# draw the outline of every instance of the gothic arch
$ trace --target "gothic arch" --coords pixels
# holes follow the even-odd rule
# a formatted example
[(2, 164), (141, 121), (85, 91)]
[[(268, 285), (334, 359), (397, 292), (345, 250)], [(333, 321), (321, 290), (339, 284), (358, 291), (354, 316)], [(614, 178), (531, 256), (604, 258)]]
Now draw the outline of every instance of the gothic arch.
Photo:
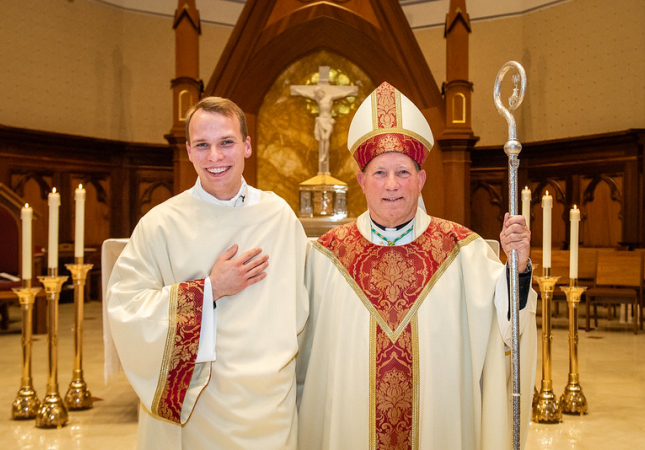
[(212, 76), (205, 89), (205, 95), (217, 95), (232, 98), (253, 119), (258, 112), (265, 94), (282, 71), (295, 61), (315, 51), (326, 50), (343, 56), (361, 68), (377, 85), (386, 80), (394, 85), (423, 110), (436, 136), (441, 135), (445, 127), (445, 109), (444, 100), (398, 1), (365, 0), (308, 3), (300, 1), (248, 0), (242, 13)]

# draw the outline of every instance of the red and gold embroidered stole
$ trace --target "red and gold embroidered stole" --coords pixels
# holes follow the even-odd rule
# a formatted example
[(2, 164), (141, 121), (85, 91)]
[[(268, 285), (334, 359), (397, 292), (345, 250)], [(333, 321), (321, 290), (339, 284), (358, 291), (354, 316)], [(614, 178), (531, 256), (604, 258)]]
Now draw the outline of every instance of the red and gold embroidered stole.
[(419, 376), (417, 318), (416, 312), (436, 281), (446, 269), (459, 251), (459, 246), (478, 236), (467, 229), (448, 221), (433, 218), (427, 230), (412, 243), (399, 246), (378, 246), (365, 239), (360, 233), (355, 223), (336, 228), (319, 239), (319, 244), (329, 250), (328, 254), (339, 269), (344, 270), (355, 283), (353, 287), (371, 314), (370, 343), (370, 449), (417, 449), (419, 441), (418, 431), (419, 403)]
[(151, 408), (153, 414), (176, 423), (181, 423), (181, 413), (184, 399), (194, 371), (198, 348), (202, 317), (204, 285), (204, 279), (172, 285), (169, 304), (169, 325), (162, 365), (156, 392)]

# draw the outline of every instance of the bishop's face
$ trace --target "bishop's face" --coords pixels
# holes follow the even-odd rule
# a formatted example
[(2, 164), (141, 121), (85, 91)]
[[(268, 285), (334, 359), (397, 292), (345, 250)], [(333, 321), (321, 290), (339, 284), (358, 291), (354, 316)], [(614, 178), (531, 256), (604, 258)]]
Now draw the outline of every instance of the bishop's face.
[(424, 170), (417, 171), (414, 161), (409, 157), (399, 152), (387, 152), (375, 157), (370, 161), (362, 172), (358, 172), (357, 179), (365, 195), (371, 217), (375, 221), (381, 225), (392, 228), (402, 224), (414, 218), (417, 208), (419, 195), (426, 179), (426, 174)]
[(189, 126), (189, 135), (190, 142), (186, 143), (188, 155), (200, 179), (202, 186), (206, 192), (221, 200), (228, 200), (237, 194), (241, 186), (241, 179), (244, 167), (244, 160), (250, 156), (252, 151), (250, 137), (242, 138), (239, 120), (234, 114), (231, 118), (221, 114), (198, 110), (192, 116)]

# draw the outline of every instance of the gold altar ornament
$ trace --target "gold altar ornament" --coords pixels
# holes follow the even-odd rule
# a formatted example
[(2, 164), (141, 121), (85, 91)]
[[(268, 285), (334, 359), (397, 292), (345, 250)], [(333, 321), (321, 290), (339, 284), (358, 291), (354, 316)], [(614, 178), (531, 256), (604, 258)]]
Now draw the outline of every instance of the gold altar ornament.
[(83, 377), (82, 360), (83, 313), (84, 299), (84, 290), (87, 274), (93, 265), (83, 263), (83, 257), (75, 257), (76, 264), (66, 264), (66, 268), (71, 272), (74, 285), (75, 318), (74, 339), (74, 366), (72, 375), (72, 379), (65, 397), (65, 402), (69, 410), (81, 410), (93, 408), (93, 402), (91, 394)]
[(561, 277), (554, 277), (550, 276), (550, 268), (543, 268), (543, 276), (538, 276), (534, 277), (539, 285), (542, 302), (542, 377), (540, 390), (536, 397), (533, 405), (532, 416), (534, 422), (541, 423), (558, 423), (562, 421), (562, 412), (556, 396), (553, 391), (553, 385), (551, 375), (551, 346), (553, 337), (551, 331), (551, 303), (556, 282)]
[(20, 288), (14, 288), (13, 290), (19, 298), (19, 301), (22, 314), (22, 368), (20, 388), (16, 398), (12, 404), (11, 418), (15, 420), (30, 419), (34, 419), (38, 411), (40, 404), (33, 386), (31, 366), (32, 360), (32, 339), (33, 307), (36, 295), (40, 290), (40, 288), (31, 288), (31, 279), (23, 279), (23, 286)]
[(50, 276), (39, 276), (38, 278), (45, 288), (46, 297), (48, 306), (47, 310), (48, 334), (48, 374), (46, 395), (43, 400), (36, 416), (36, 427), (41, 428), (59, 428), (65, 425), (68, 420), (68, 411), (58, 391), (58, 379), (57, 375), (58, 353), (58, 305), (62, 284), (69, 278), (66, 276), (58, 276), (58, 267), (50, 268), (48, 270)]
[(582, 293), (586, 290), (586, 287), (579, 287), (577, 279), (571, 277), (570, 286), (560, 288), (565, 292), (569, 310), (569, 367), (568, 382), (560, 399), (560, 404), (563, 412), (569, 414), (578, 414), (582, 415), (588, 412), (588, 404), (579, 381), (578, 362), (578, 341), (577, 308), (579, 304)]

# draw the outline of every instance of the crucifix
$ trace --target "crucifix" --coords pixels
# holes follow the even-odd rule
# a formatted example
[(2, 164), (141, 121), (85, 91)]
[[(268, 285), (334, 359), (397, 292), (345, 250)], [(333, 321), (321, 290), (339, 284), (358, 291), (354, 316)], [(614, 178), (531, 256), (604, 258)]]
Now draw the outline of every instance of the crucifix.
[(335, 100), (351, 96), (356, 96), (358, 93), (358, 86), (353, 86), (333, 85), (329, 84), (329, 80), (330, 66), (319, 66), (319, 80), (317, 85), (291, 85), (291, 95), (303, 96), (318, 102), (319, 113), (315, 120), (315, 126), (314, 131), (315, 137), (319, 144), (319, 174), (330, 174), (329, 167), (329, 149), (330, 137), (334, 126), (335, 120), (332, 116), (332, 107)]

